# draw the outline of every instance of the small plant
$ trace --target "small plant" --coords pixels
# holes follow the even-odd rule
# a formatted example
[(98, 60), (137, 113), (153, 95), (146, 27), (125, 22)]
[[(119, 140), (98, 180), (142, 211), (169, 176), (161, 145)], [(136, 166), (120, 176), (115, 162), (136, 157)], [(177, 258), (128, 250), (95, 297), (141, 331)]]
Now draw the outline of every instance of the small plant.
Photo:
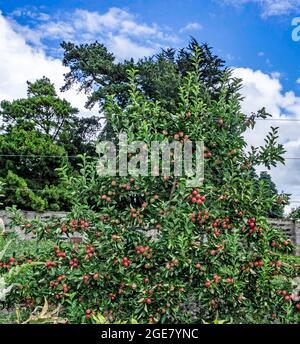
[[(93, 315), (92, 316), (93, 323), (98, 324), (138, 324), (138, 322), (134, 319), (132, 319), (128, 321), (125, 321), (113, 320), (111, 323), (109, 319), (104, 317), (101, 313), (98, 313)], [(88, 311), (87, 315), (90, 314)]]
[[(8, 287), (5, 278), (8, 275), (6, 274), (0, 274), (0, 300), (1, 302), (5, 302), (7, 296), (15, 285), (16, 284), (10, 284)], [(11, 240), (10, 242), (7, 242), (0, 252), (0, 261), (1, 261), (10, 244), (11, 244)]]
[(214, 321), (210, 322), (203, 321), (203, 324), (215, 324), (213, 325), (219, 324), (223, 324), (221, 325), (226, 324), (231, 324), (232, 322), (232, 320), (228, 321), (229, 320), (223, 320), (215, 319)]
[[(22, 322), (22, 324), (64, 324), (68, 322), (67, 320), (60, 317), (59, 315), (61, 307), (60, 305), (56, 308), (52, 310), (49, 309), (49, 306), (47, 301), (45, 298), (43, 307), (37, 306), (33, 311), (25, 322)], [(20, 317), (17, 311), (17, 321), (20, 322)]]

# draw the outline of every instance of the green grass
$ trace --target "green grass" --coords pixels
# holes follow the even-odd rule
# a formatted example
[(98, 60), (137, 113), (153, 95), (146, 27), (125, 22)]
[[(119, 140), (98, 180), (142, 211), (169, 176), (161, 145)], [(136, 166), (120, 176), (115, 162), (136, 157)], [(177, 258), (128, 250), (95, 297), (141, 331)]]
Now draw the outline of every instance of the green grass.
[(39, 242), (35, 240), (23, 240), (18, 238), (15, 234), (9, 233), (4, 236), (0, 236), (0, 252), (4, 248), (5, 244), (10, 241), (11, 242), (5, 254), (5, 257), (14, 256), (34, 256), (40, 252), (51, 249), (52, 245), (51, 241), (43, 240)]
[(0, 324), (11, 324), (16, 322), (16, 316), (15, 311), (9, 312), (5, 312), (7, 311), (0, 310)]

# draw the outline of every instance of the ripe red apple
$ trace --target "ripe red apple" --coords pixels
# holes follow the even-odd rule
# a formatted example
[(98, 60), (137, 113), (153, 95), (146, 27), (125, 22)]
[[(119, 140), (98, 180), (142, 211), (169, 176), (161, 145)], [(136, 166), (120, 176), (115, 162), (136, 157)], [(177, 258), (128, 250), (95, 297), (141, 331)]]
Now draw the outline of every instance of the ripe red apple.
[(63, 284), (62, 288), (63, 286), (63, 292), (66, 293), (69, 291), (69, 288), (67, 284)]
[(221, 231), (217, 230), (214, 230), (214, 236), (218, 237), (219, 236), (221, 235)]
[(214, 282), (217, 283), (219, 283), (221, 279), (221, 277), (219, 275), (215, 274), (214, 273), (213, 279), (214, 277)]
[(234, 281), (234, 279), (232, 278), (228, 278), (227, 277), (226, 282), (231, 283), (235, 282)]
[(145, 301), (145, 303), (149, 305), (149, 303), (150, 305), (152, 301), (151, 298), (146, 298)]
[(94, 273), (93, 275), (93, 279), (96, 280), (99, 278), (100, 274), (98, 273)]
[(211, 286), (211, 282), (210, 281), (206, 281), (204, 284), (206, 288), (209, 288)]

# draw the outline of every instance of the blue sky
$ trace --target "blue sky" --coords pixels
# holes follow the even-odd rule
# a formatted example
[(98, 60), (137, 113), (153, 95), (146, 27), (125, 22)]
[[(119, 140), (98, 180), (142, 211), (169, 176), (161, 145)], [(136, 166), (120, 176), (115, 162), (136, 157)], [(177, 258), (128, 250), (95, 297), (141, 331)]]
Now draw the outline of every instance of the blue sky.
[[(280, 119), (284, 121), (259, 122), (254, 131), (247, 133), (246, 138), (249, 144), (260, 145), (271, 125), (280, 127), (280, 140), (287, 150), (286, 158), (300, 158), (300, 41), (292, 41), (292, 32), (295, 27), (291, 25), (293, 18), (300, 17), (300, 0), (140, 0), (132, 1), (84, 0), (66, 1), (0, 0), (0, 100), (5, 99), (9, 100), (26, 96), (26, 80), (32, 81), (45, 75), (53, 81), (59, 94), (81, 110), (81, 115), (97, 114), (99, 110), (96, 105), (90, 112), (84, 108), (86, 96), (74, 88), (62, 94), (58, 90), (63, 84), (63, 74), (68, 71), (61, 63), (62, 53), (60, 42), (64, 40), (80, 43), (99, 41), (105, 44), (116, 56), (119, 60), (131, 57), (137, 58), (154, 54), (161, 47), (185, 48), (191, 35), (201, 42), (206, 42), (213, 47), (215, 53), (225, 59), (228, 66), (233, 67), (235, 76), (242, 78), (243, 84), (242, 94), (244, 98), (242, 109), (246, 115), (256, 111), (264, 106), (273, 115), (273, 119)], [(291, 193), (294, 201), (300, 201), (300, 159), (287, 159), (285, 168), (281, 167), (272, 170), (271, 175), (280, 190)], [(288, 118), (295, 118), (297, 122), (285, 121)], [(300, 205), (294, 202), (292, 206)]]
[[(44, 13), (50, 16), (49, 20), (62, 21), (65, 15), (71, 16), (78, 9), (101, 14), (107, 13), (113, 7), (121, 9), (131, 14), (137, 24), (151, 26), (155, 25), (166, 35), (172, 36), (177, 40), (167, 39), (163, 40), (157, 39), (155, 43), (165, 46), (181, 47), (186, 45), (191, 34), (200, 41), (206, 41), (231, 65), (261, 70), (268, 73), (280, 73), (282, 83), (285, 89), (293, 89), (299, 94), (300, 86), (296, 82), (300, 75), (300, 42), (294, 42), (291, 38), (292, 27), (291, 22), (296, 15), (300, 16), (300, 1), (260, 0), (224, 0), (190, 0), (112, 1), (105, 0), (97, 1), (16, 1), (0, 1), (0, 7), (4, 15), (12, 18), (18, 23), (33, 29), (42, 23), (37, 18), (33, 18), (32, 13)], [(56, 40), (49, 37), (42, 38), (43, 43), (54, 49), (47, 51), (51, 55), (60, 54), (56, 51), (63, 34)], [(100, 34), (95, 33), (92, 37), (104, 40)], [(77, 41), (86, 41), (81, 37), (77, 36)], [(134, 41), (138, 41), (144, 37), (136, 37)], [(279, 7), (280, 2), (286, 4)]]

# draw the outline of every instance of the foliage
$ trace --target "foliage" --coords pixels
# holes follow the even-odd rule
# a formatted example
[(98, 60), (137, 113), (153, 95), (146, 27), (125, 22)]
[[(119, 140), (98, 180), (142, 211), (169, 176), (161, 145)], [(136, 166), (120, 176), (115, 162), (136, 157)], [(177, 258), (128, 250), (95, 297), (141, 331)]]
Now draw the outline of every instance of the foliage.
[[(6, 232), (1, 238), (0, 244), (0, 248), (10, 242), (6, 251), (5, 255), (10, 257), (13, 256), (19, 256), (17, 257), (24, 256), (33, 257), (39, 255), (43, 251), (48, 251), (52, 249), (54, 243), (44, 240), (39, 240), (38, 242), (34, 239), (24, 240), (18, 237), (18, 235), (12, 232)], [(25, 219), (19, 217), (18, 222), (22, 219)]]
[[(43, 307), (36, 307), (30, 315), (29, 318), (22, 324), (64, 324), (68, 321), (67, 320), (60, 317), (59, 318), (60, 306), (59, 306), (55, 309), (50, 310), (49, 307), (47, 300), (45, 298)], [(21, 319), (19, 318), (21, 317), (17, 316), (17, 320)], [(40, 312), (39, 311), (38, 313), (39, 309), (41, 309)]]
[[(79, 154), (88, 154), (95, 157), (94, 143), (98, 137), (102, 127), (101, 121), (100, 117), (93, 116), (91, 117), (85, 117), (79, 118), (77, 117), (73, 119), (72, 126), (69, 131), (65, 131), (61, 136), (61, 142), (66, 150), (70, 156), (75, 156)], [(71, 158), (72, 166), (76, 165), (76, 158), (74, 162)]]
[[(7, 287), (5, 279), (3, 275), (0, 275), (0, 300), (1, 302), (5, 301), (6, 296), (11, 290), (14, 286), (14, 284), (11, 285)], [(1, 261), (10, 244), (10, 242), (7, 242), (4, 247), (0, 247), (1, 251), (0, 252), (0, 259)]]
[[(224, 66), (224, 61), (212, 53), (211, 48), (206, 44), (200, 45), (195, 39), (191, 39), (189, 46), (178, 50), (168, 48), (153, 56), (140, 59), (136, 62), (132, 59), (117, 63), (113, 54), (102, 44), (97, 42), (89, 44), (76, 45), (70, 42), (63, 42), (61, 45), (64, 50), (63, 64), (71, 70), (65, 76), (65, 84), (62, 90), (68, 90), (75, 84), (79, 84), (79, 90), (84, 92), (88, 95), (87, 108), (92, 108), (96, 103), (104, 107), (108, 97), (113, 95), (120, 106), (124, 108), (130, 99), (130, 89), (127, 80), (127, 70), (133, 68), (139, 70), (139, 86), (147, 98), (152, 101), (159, 101), (162, 108), (170, 112), (176, 112), (180, 100), (178, 91), (183, 78), (194, 69), (193, 56), (197, 49), (199, 56), (197, 67), (199, 74), (199, 79), (213, 99), (217, 98), (220, 94), (220, 81), (227, 70)], [(102, 132), (102, 137), (113, 138), (109, 120)], [(235, 84), (233, 83), (227, 87), (229, 92), (234, 92)]]
[(54, 143), (48, 135), (40, 133), (41, 132), (20, 126), (14, 126), (10, 131), (0, 136), (1, 154), (4, 155), (1, 159), (0, 170), (1, 176), (4, 176), (8, 170), (11, 170), (23, 178), (27, 178), (29, 174), (32, 175), (32, 180), (43, 181), (50, 181), (55, 180), (56, 175), (55, 170), (58, 167), (66, 163), (66, 161), (62, 158), (66, 155), (64, 148)]
[(8, 127), (8, 129), (16, 125), (20, 127), (24, 125), (30, 124), (32, 128), (46, 135), (50, 136), (53, 141), (58, 140), (61, 133), (71, 125), (74, 115), (78, 113), (77, 109), (72, 107), (71, 104), (64, 99), (60, 99), (57, 95), (54, 86), (49, 79), (44, 77), (44, 78), (38, 80), (33, 83), (27, 82), (28, 85), (27, 98), (15, 100), (11, 102), (7, 101), (1, 101), (1, 114), (5, 123)]
[(225, 324), (231, 323), (225, 320), (220, 320), (216, 319), (211, 323), (210, 323), (203, 321), (204, 324), (215, 324), (213, 325), (222, 324), (220, 325)]
[(298, 208), (293, 208), (288, 215), (288, 218), (294, 220), (296, 220), (300, 219), (300, 207), (296, 207)]
[(50, 210), (68, 209), (68, 201), (58, 180), (57, 168), (71, 165), (76, 166), (76, 154), (85, 152), (93, 154), (92, 143), (95, 139), (100, 128), (99, 119), (95, 117), (85, 118), (76, 117), (78, 110), (72, 107), (70, 103), (58, 97), (53, 84), (45, 77), (32, 83), (28, 82), (27, 98), (1, 102), (0, 111), (0, 117), (4, 124), (0, 139), (1, 154), (0, 159), (0, 181), (6, 183), (5, 190), (4, 206), (10, 206), (14, 204), (25, 209), (39, 210), (52, 209)]
[(2, 197), (4, 196), (3, 191), (4, 185), (5, 185), (3, 181), (0, 180), (0, 207), (2, 205), (1, 200)]
[(35, 130), (31, 130), (18, 126), (13, 126), (10, 131), (4, 134), (0, 135), (0, 143), (2, 156), (0, 158), (0, 180), (5, 183), (4, 192), (4, 205), (9, 206), (14, 204), (25, 209), (43, 210), (48, 207), (48, 201), (42, 197), (41, 190), (48, 184), (58, 184), (58, 176), (55, 170), (56, 168), (64, 166), (67, 162), (64, 148), (54, 143), (50, 137)]
[(270, 193), (270, 197), (272, 198), (273, 196), (274, 201), (271, 208), (265, 212), (266, 217), (273, 218), (283, 218), (284, 216), (284, 208), (288, 201), (288, 195), (284, 194), (279, 195), (278, 191), (275, 184), (272, 180), (270, 175), (265, 171), (264, 171), (260, 173), (260, 175), (258, 181), (262, 183), (263, 187), (268, 188)]
[[(265, 209), (270, 209), (274, 200), (264, 182), (256, 183), (251, 170), (258, 164), (264, 164), (267, 168), (282, 160), (283, 147), (277, 143), (277, 128), (272, 129), (263, 147), (253, 147), (249, 153), (244, 153), (245, 142), (243, 134), (256, 121), (254, 116), (251, 124), (240, 110), (240, 94), (228, 90), (228, 85), (238, 85), (229, 72), (224, 74), (217, 99), (205, 91), (206, 87), (199, 76), (198, 66), (200, 55), (197, 51), (193, 58), (195, 69), (187, 73), (179, 88), (179, 103), (176, 113), (170, 113), (157, 102), (149, 101), (139, 86), (139, 79), (135, 70), (130, 70), (128, 88), (130, 95), (127, 105), (123, 108), (112, 95), (106, 102), (105, 113), (115, 137), (121, 132), (127, 132), (128, 142), (141, 141), (184, 140), (185, 135), (194, 142), (203, 140), (206, 146), (205, 183), (199, 188), (186, 188), (186, 176), (179, 178), (165, 176), (97, 177), (94, 159), (83, 156), (78, 175), (70, 176), (63, 167), (60, 172), (67, 192), (72, 199), (72, 210), (64, 220), (53, 220), (45, 223), (35, 220), (30, 222), (19, 219), (25, 232), (31, 232), (40, 240), (51, 240), (53, 246), (35, 256), (7, 257), (1, 262), (1, 272), (9, 270), (16, 265), (21, 266), (29, 260), (38, 264), (16, 276), (13, 282), (23, 285), (8, 296), (7, 305), (25, 302), (30, 309), (42, 304), (45, 298), (54, 305), (61, 304), (65, 316), (73, 323), (93, 322), (93, 314), (100, 314), (111, 322), (133, 318), (140, 323), (172, 323), (193, 322), (191, 300), (197, 303), (197, 322), (212, 322), (216, 319), (230, 320), (234, 323), (299, 323), (299, 297), (293, 294), (292, 280), (297, 274), (294, 265), (282, 262), (281, 257), (292, 253), (293, 245), (279, 230), (269, 227), (265, 215)], [(263, 111), (256, 116), (265, 116)]]
[[(4, 202), (4, 206), (16, 205), (29, 210), (68, 210), (74, 199), (65, 192), (65, 188), (58, 178), (58, 170), (65, 179), (78, 180), (77, 155), (95, 156), (94, 142), (98, 136), (108, 139), (115, 139), (116, 132), (113, 128), (111, 119), (97, 116), (77, 118), (78, 110), (64, 99), (59, 98), (51, 81), (44, 77), (34, 82), (28, 82), (27, 98), (1, 102), (0, 115), (4, 123), (4, 131), (0, 136), (1, 153), (0, 160), (0, 180), (7, 182)], [(159, 54), (136, 61), (116, 62), (114, 56), (103, 45), (98, 43), (79, 45), (63, 42), (62, 46), (65, 52), (63, 64), (71, 69), (66, 75), (64, 91), (79, 82), (79, 90), (86, 92), (89, 96), (87, 105), (90, 109), (95, 103), (100, 105), (101, 110), (113, 100), (119, 107), (118, 111), (127, 111), (132, 91), (127, 80), (127, 69), (132, 66), (138, 69), (138, 87), (148, 102), (159, 102), (159, 112), (175, 114), (184, 101), (183, 97), (190, 96), (181, 94), (180, 88), (186, 77), (195, 69), (197, 70), (197, 92), (204, 102), (211, 103), (211, 114), (207, 114), (200, 119), (207, 121), (206, 129), (211, 126), (220, 137), (218, 141), (230, 140), (237, 130), (238, 135), (247, 127), (254, 127), (256, 118), (265, 118), (269, 115), (263, 109), (246, 120), (245, 116), (239, 115), (229, 122), (216, 107), (238, 96), (237, 91), (240, 86), (239, 81), (228, 76), (230, 72), (219, 57), (215, 55), (207, 44), (200, 44), (193, 38), (188, 47), (179, 50), (171, 49), (162, 50)], [(280, 159), (279, 145), (273, 152), (273, 141), (278, 138), (275, 127), (267, 138), (267, 144), (259, 150), (252, 150), (245, 164), (249, 166), (257, 163), (260, 158), (266, 161), (272, 158), (277, 148), (277, 158)], [(158, 131), (165, 125), (168, 129), (177, 117), (173, 116), (167, 125), (165, 120), (159, 123)], [(243, 149), (245, 142), (235, 140), (236, 144), (232, 151)], [(93, 208), (97, 208), (97, 200), (93, 200), (92, 189), (89, 202)], [(274, 207), (280, 212), (281, 205), (272, 204), (271, 215), (278, 215), (273, 213)], [(199, 56), (198, 60), (194, 60), (195, 51)], [(268, 168), (272, 165), (268, 162)]]
[[(94, 322), (96, 324), (110, 324), (109, 319), (105, 318), (102, 314), (98, 313), (92, 316), (93, 323)], [(138, 324), (138, 322), (134, 319), (129, 320), (131, 321), (118, 321), (118, 320), (113, 322), (113, 324)]]
[(71, 69), (65, 76), (65, 83), (63, 90), (71, 88), (74, 84), (79, 83), (79, 89), (89, 94), (89, 99), (87, 103), (87, 107), (91, 107), (97, 102), (103, 105), (109, 95), (117, 95), (118, 104), (122, 106), (126, 105), (130, 96), (130, 92), (127, 81), (127, 70), (133, 68), (139, 69), (139, 85), (147, 97), (154, 101), (158, 100), (162, 103), (162, 107), (175, 112), (179, 101), (178, 95), (178, 91), (181, 81), (188, 73), (194, 69), (193, 60), (193, 55), (197, 49), (200, 56), (197, 67), (198, 68), (200, 81), (205, 85), (207, 90), (215, 96), (219, 93), (219, 82), (222, 78), (224, 69), (224, 61), (217, 56), (213, 54), (211, 48), (206, 44), (201, 45), (193, 38), (187, 48), (177, 50), (170, 48), (163, 50), (156, 55), (140, 59), (136, 62), (132, 59), (121, 62), (115, 62), (115, 56), (102, 44), (97, 42), (89, 44), (76, 45), (70, 42), (63, 42), (61, 45), (64, 50), (64, 55), (63, 64)]
[(41, 198), (34, 193), (28, 186), (26, 181), (22, 178), (17, 176), (17, 175), (10, 171), (9, 170), (5, 180), (7, 186), (5, 196), (5, 205), (11, 205), (15, 204), (24, 209), (28, 209), (28, 207), (32, 208), (32, 209), (41, 211), (45, 210), (46, 206), (46, 201)]

